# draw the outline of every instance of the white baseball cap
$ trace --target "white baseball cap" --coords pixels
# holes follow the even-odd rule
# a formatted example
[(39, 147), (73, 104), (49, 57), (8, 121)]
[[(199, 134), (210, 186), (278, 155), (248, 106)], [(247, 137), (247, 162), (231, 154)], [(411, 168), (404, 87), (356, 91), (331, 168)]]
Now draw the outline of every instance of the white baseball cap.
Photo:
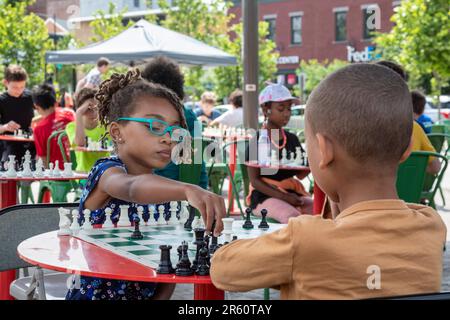
[(298, 104), (300, 103), (299, 99), (296, 97), (292, 96), (289, 90), (284, 86), (280, 84), (269, 84), (267, 87), (262, 90), (259, 96), (259, 104), (261, 105), (267, 102), (278, 102), (290, 100), (295, 100), (294, 102)]

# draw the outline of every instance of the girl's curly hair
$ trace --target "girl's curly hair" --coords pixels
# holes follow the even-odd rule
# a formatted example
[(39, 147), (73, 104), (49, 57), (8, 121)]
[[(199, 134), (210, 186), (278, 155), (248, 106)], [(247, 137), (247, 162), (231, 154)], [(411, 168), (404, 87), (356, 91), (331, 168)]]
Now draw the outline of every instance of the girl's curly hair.
[(99, 122), (106, 127), (112, 122), (116, 121), (121, 117), (129, 116), (132, 112), (136, 104), (137, 99), (146, 96), (161, 98), (165, 99), (172, 104), (179, 114), (180, 118), (180, 123), (183, 128), (187, 128), (186, 121), (184, 115), (184, 108), (179, 98), (172, 90), (160, 85), (152, 83), (142, 79), (139, 69), (129, 71), (125, 74), (114, 73), (110, 78), (102, 82), (98, 91), (94, 97), (98, 102)]

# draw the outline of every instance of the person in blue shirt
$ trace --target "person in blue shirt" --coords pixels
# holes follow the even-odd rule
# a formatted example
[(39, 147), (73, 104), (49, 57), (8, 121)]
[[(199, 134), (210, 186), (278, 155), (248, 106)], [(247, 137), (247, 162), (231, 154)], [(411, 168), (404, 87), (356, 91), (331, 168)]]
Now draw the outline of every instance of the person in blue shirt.
[(201, 122), (206, 124), (207, 125), (212, 121), (219, 117), (222, 114), (217, 110), (213, 109), (216, 103), (216, 95), (212, 92), (207, 91), (202, 94), (200, 104), (200, 108), (198, 108), (194, 111), (196, 116)]
[(433, 124), (433, 122), (431, 118), (424, 114), (425, 105), (426, 103), (426, 99), (424, 95), (420, 92), (414, 89), (411, 93), (413, 106), (414, 118), (416, 122), (420, 125), (425, 132), (427, 134), (431, 133), (431, 128)]
[[(183, 101), (185, 95), (184, 90), (184, 77), (178, 64), (174, 61), (164, 56), (158, 56), (149, 61), (145, 66), (142, 72), (142, 77), (148, 81), (162, 85), (170, 89)], [(192, 137), (200, 137), (201, 133), (201, 125), (193, 111), (185, 107), (184, 108), (184, 116), (185, 116), (188, 129)], [(155, 174), (174, 180), (179, 180), (179, 166), (171, 162), (164, 168), (155, 171)], [(202, 161), (202, 166), (199, 186), (204, 189), (207, 189), (208, 183), (208, 178), (205, 163)]]

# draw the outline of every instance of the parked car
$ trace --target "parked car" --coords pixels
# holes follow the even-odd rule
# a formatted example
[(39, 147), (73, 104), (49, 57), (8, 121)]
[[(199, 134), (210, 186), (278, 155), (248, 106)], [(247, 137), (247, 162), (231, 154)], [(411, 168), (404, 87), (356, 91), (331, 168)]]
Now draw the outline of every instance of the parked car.
[(291, 117), (286, 127), (289, 128), (300, 129), (304, 129), (304, 121), (305, 105), (297, 105), (293, 107), (292, 108)]
[[(433, 122), (437, 122), (439, 120), (438, 113), (438, 106), (433, 103), (431, 98), (427, 96), (424, 114), (428, 116), (432, 119)], [(441, 119), (450, 119), (450, 96), (446, 95), (442, 95), (444, 96), (440, 96), (441, 108), (440, 112), (441, 114)]]

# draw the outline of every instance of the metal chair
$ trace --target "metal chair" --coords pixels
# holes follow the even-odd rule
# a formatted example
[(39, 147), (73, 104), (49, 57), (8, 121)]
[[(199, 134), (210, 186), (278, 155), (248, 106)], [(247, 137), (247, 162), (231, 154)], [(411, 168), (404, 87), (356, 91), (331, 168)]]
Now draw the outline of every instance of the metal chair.
[[(19, 258), (17, 254), (17, 247), (23, 241), (33, 236), (43, 233), (58, 229), (59, 221), (59, 215), (57, 209), (62, 206), (66, 208), (74, 209), (78, 207), (78, 203), (57, 203), (53, 204), (43, 204), (21, 205), (13, 206), (0, 210), (0, 243), (2, 243), (0, 250), (0, 271), (16, 270), (20, 268), (27, 268), (32, 266)], [(10, 286), (10, 293), (15, 299), (22, 300), (26, 300), (37, 299), (41, 300), (50, 299), (64, 299), (67, 289), (67, 280), (71, 275), (53, 272), (49, 273), (44, 272), (41, 268), (37, 267), (32, 276), (21, 278), (12, 282)]]

